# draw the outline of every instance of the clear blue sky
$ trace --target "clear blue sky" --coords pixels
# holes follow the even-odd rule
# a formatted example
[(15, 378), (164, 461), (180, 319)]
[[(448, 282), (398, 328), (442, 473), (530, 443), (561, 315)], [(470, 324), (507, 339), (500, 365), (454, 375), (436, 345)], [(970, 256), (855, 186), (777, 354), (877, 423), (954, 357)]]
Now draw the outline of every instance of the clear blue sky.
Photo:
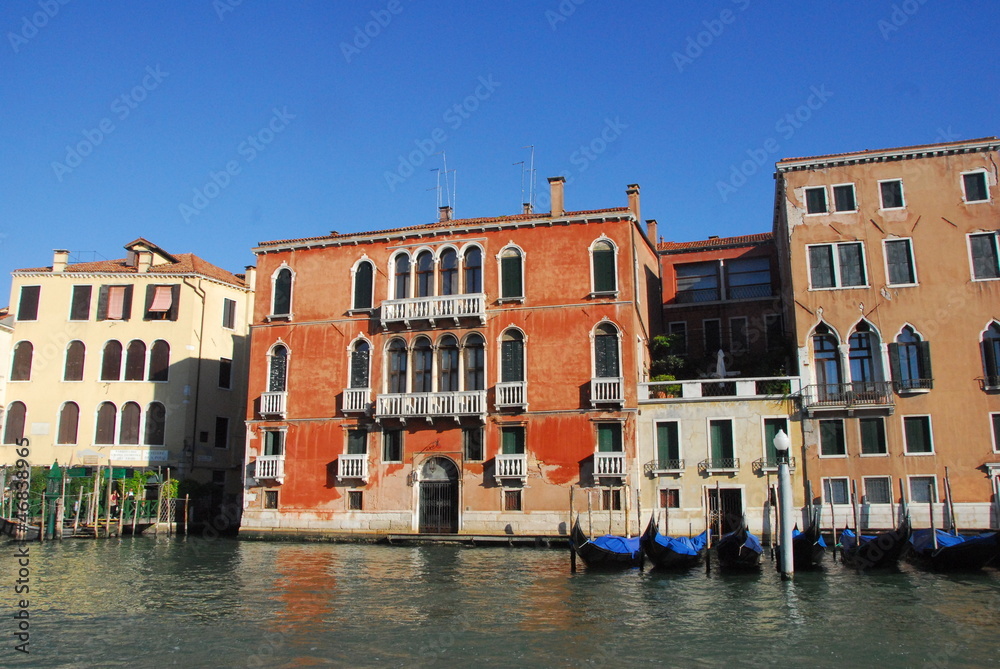
[[(623, 206), (627, 183), (642, 185), (642, 216), (659, 220), (661, 237), (679, 241), (770, 230), (774, 162), (781, 158), (999, 135), (1000, 85), (996, 55), (1000, 5), (996, 0), (867, 0), (853, 3), (716, 0), (708, 2), (533, 0), (486, 3), (424, 0), (304, 1), (175, 0), (160, 2), (61, 0), (3, 0), (0, 14), (0, 305), (9, 293), (9, 270), (50, 264), (53, 247), (120, 258), (123, 244), (141, 235), (176, 253), (192, 252), (233, 271), (255, 262), (250, 250), (258, 241), (429, 223), (437, 214), (436, 173), (445, 150), (448, 168), (457, 170), (457, 217), (509, 215), (519, 210), (522, 162), (534, 144), (539, 191), (547, 192), (546, 176), (567, 174), (566, 205), (570, 210)], [(731, 172), (754, 158), (762, 167), (747, 163), (745, 184)]]

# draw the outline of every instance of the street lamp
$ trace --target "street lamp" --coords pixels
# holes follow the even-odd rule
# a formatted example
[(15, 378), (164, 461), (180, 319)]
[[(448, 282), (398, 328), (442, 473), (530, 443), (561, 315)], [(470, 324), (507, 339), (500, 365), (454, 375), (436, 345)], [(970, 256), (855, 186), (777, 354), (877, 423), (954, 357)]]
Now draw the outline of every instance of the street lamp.
[(779, 430), (772, 441), (776, 452), (778, 467), (778, 480), (779, 484), (778, 499), (780, 511), (780, 556), (781, 574), (783, 580), (791, 579), (794, 573), (792, 538), (793, 513), (792, 506), (792, 493), (789, 466), (789, 453), (791, 445), (789, 437), (783, 430)]

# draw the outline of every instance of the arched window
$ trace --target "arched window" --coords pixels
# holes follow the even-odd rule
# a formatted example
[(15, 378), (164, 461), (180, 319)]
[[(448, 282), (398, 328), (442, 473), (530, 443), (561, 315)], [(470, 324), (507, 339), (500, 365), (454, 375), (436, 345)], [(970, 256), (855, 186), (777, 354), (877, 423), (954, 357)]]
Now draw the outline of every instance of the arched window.
[(619, 356), (618, 337), (618, 330), (612, 323), (602, 323), (595, 328), (594, 348), (595, 378), (616, 378), (621, 377)]
[(129, 344), (126, 350), (125, 380), (130, 381), (142, 381), (144, 377), (144, 372), (146, 364), (146, 344), (140, 340), (133, 340)]
[(373, 299), (374, 267), (370, 261), (362, 261), (357, 264), (354, 273), (354, 290), (353, 309), (372, 309)]
[(83, 380), (84, 374), (85, 352), (85, 344), (81, 341), (76, 340), (69, 343), (67, 347), (64, 371), (64, 381), (79, 381)]
[(350, 388), (369, 388), (370, 378), (370, 344), (364, 340), (358, 340), (354, 345), (351, 352), (350, 375)]
[(440, 295), (453, 295), (459, 293), (458, 270), (458, 256), (456, 250), (448, 248), (442, 253), (439, 260), (440, 282)]
[(268, 392), (283, 392), (287, 390), (287, 365), (288, 351), (286, 347), (282, 345), (276, 345), (271, 350), (269, 363)]
[(164, 405), (158, 402), (152, 402), (147, 408), (145, 420), (144, 443), (147, 445), (163, 445), (165, 442), (165, 409)]
[(414, 342), (412, 358), (412, 383), (410, 392), (417, 393), (432, 392), (432, 376), (433, 354), (430, 340), (425, 337), (419, 337)]
[(105, 344), (103, 352), (101, 378), (102, 381), (118, 381), (121, 377), (122, 351), (122, 346), (117, 340), (110, 340)]
[(839, 387), (842, 382), (841, 377), (839, 355), (837, 340), (825, 324), (820, 324), (815, 330), (813, 338), (813, 345), (816, 379), (821, 394), (826, 393), (840, 393)]
[(515, 299), (524, 297), (523, 282), (522, 254), (517, 248), (509, 247), (501, 252), (500, 264), (501, 278), (501, 298), (508, 299)]
[(26, 416), (26, 406), (21, 401), (15, 401), (9, 405), (6, 414), (6, 423), (3, 442), (5, 444), (15, 444), (24, 437), (24, 432)]
[(127, 402), (122, 409), (119, 437), (119, 444), (139, 444), (140, 426), (140, 408), (138, 404), (134, 402)]
[(409, 297), (410, 289), (410, 257), (405, 253), (401, 253), (396, 256), (394, 263), (394, 299), (404, 299)]
[(27, 341), (21, 341), (15, 345), (13, 353), (13, 358), (10, 381), (26, 381), (30, 380), (33, 354), (33, 345)]
[(169, 376), (170, 356), (170, 348), (168, 342), (161, 340), (157, 340), (152, 345), (149, 364), (149, 370), (148, 381), (167, 381)]
[(593, 293), (613, 292), (617, 290), (615, 251), (614, 245), (608, 239), (601, 239), (592, 245)]
[(851, 375), (852, 383), (868, 383), (880, 380), (874, 352), (878, 350), (879, 344), (879, 338), (867, 322), (863, 321), (858, 324), (856, 331), (849, 337), (849, 356)]
[(522, 333), (515, 329), (509, 329), (503, 333), (501, 344), (501, 382), (524, 382), (524, 342)]
[(994, 321), (986, 331), (983, 336), (982, 349), (984, 369), (985, 385), (991, 387), (995, 387), (1000, 386), (1000, 324)]
[(481, 250), (474, 246), (467, 249), (464, 255), (463, 261), (464, 269), (464, 293), (469, 294), (482, 293), (482, 255)]
[(434, 287), (434, 267), (433, 256), (430, 251), (424, 251), (418, 254), (416, 261), (417, 287), (417, 297), (428, 297), (433, 295)]
[(481, 335), (475, 333), (466, 338), (464, 346), (465, 370), (465, 391), (485, 390), (485, 340)]
[(447, 335), (441, 338), (438, 348), (439, 366), (439, 373), (438, 392), (455, 392), (459, 390), (459, 352), (457, 339), (451, 335)]
[(116, 422), (117, 420), (117, 409), (113, 403), (109, 402), (104, 402), (99, 405), (97, 416), (97, 425), (95, 437), (95, 444), (114, 444)]
[(73, 402), (66, 402), (60, 409), (57, 444), (76, 444), (78, 436), (79, 414), (79, 406)]
[(911, 326), (907, 325), (902, 329), (895, 342), (888, 345), (891, 374), (897, 390), (902, 391), (921, 389), (930, 389), (932, 385), (932, 379), (929, 346), (929, 342), (923, 341)]
[(389, 344), (388, 351), (388, 393), (393, 394), (399, 394), (406, 393), (407, 361), (407, 352), (405, 343), (399, 339), (395, 339)]
[(292, 289), (292, 280), (293, 276), (291, 270), (287, 267), (282, 267), (275, 273), (273, 281), (272, 316), (289, 316), (291, 313)]

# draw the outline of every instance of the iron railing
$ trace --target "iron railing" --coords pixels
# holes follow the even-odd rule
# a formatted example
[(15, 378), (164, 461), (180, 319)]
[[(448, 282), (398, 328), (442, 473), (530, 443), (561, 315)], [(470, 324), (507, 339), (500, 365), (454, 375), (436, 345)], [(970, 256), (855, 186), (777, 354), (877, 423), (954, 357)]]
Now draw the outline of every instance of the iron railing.
[(648, 475), (654, 475), (658, 473), (662, 473), (679, 472), (685, 469), (685, 459), (671, 459), (669, 460), (655, 460), (648, 462), (644, 465), (644, 472)]
[(859, 382), (832, 384), (819, 384), (807, 386), (802, 391), (802, 407), (808, 411), (819, 409), (840, 409), (894, 407), (894, 398), (891, 382), (883, 381), (863, 381)]
[(737, 471), (740, 467), (740, 462), (739, 458), (709, 458), (698, 463), (698, 471), (702, 473), (717, 471)]

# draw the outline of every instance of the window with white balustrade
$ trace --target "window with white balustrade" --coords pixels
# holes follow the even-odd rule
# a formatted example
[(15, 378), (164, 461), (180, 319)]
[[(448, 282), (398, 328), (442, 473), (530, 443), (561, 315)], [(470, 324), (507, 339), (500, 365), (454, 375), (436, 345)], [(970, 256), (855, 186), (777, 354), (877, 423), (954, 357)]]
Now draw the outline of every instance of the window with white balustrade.
[(596, 327), (594, 338), (594, 355), (595, 377), (602, 378), (616, 378), (620, 376), (619, 351), (619, 330), (610, 323), (603, 323)]
[(288, 349), (282, 345), (277, 345), (272, 348), (269, 358), (268, 392), (283, 392), (287, 390), (287, 371)]
[(400, 339), (394, 339), (389, 343), (387, 356), (388, 372), (387, 376), (388, 384), (387, 392), (391, 394), (399, 394), (407, 392), (407, 372), (408, 354), (405, 343)]
[(459, 349), (457, 337), (451, 335), (445, 335), (439, 340), (438, 349), (438, 392), (457, 392), (459, 388)]

